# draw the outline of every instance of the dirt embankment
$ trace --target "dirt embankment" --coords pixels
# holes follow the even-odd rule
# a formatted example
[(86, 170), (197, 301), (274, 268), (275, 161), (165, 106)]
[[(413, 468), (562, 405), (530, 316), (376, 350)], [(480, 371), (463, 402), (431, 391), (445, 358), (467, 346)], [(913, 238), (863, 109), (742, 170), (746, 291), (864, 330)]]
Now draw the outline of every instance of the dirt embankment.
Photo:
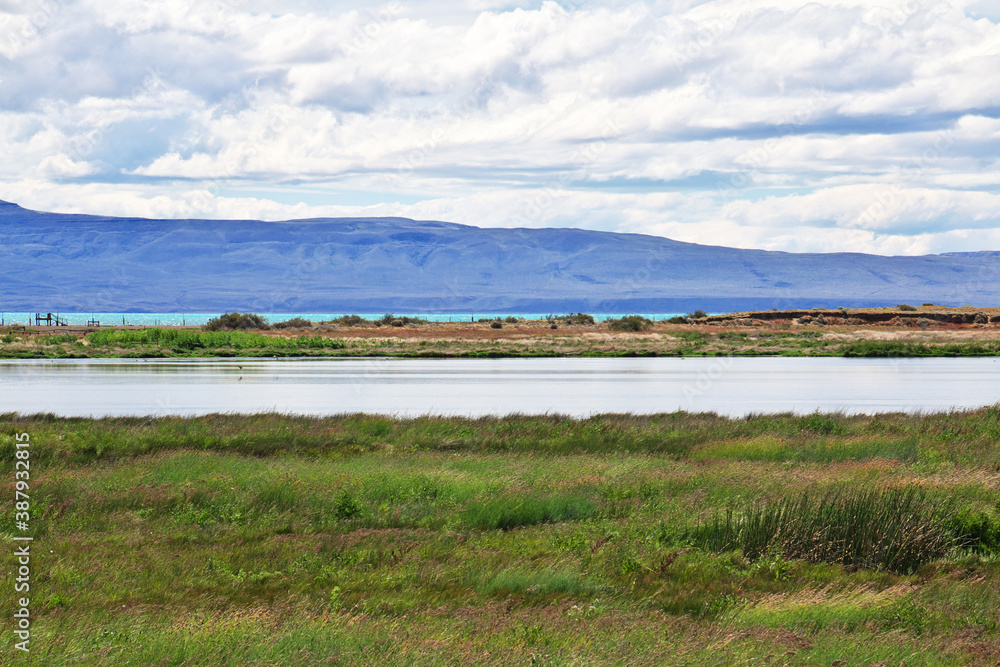
[(953, 309), (936, 308), (932, 309), (919, 308), (912, 310), (886, 309), (874, 310), (827, 310), (823, 309), (807, 310), (758, 311), (712, 316), (700, 321), (706, 325), (772, 326), (777, 324), (796, 325), (844, 325), (861, 326), (868, 325), (898, 327), (927, 327), (933, 325), (1000, 325), (1000, 308), (978, 309), (973, 308)]

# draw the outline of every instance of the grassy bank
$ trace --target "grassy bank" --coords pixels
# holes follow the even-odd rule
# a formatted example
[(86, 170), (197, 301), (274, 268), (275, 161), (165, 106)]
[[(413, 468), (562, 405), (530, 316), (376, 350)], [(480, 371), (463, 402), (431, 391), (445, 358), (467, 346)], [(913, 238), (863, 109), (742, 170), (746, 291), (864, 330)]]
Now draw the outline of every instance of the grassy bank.
[[(582, 420), (548, 417), (396, 420), (364, 415), (317, 419), (274, 415), (98, 420), (0, 416), (1, 480), (13, 497), (15, 433), (31, 437), (33, 659), (36, 664), (196, 665), (373, 664), (798, 664), (974, 665), (995, 663), (1000, 647), (1000, 445), (1000, 406), (971, 412), (917, 416), (766, 415), (734, 420), (706, 414), (608, 415)], [(13, 608), (13, 560), (7, 555), (1, 604)], [(9, 511), (0, 521), (5, 536), (20, 534)]]
[(932, 331), (886, 330), (874, 327), (783, 330), (729, 330), (717, 327), (659, 324), (647, 331), (616, 331), (608, 325), (564, 325), (560, 328), (523, 326), (496, 330), (487, 325), (426, 324), (403, 327), (359, 328), (351, 327), (259, 332), (233, 331), (206, 331), (178, 328), (114, 329), (65, 333), (0, 330), (0, 359), (223, 357), (299, 357), (320, 356), (424, 358), (728, 356), (950, 357), (1000, 355), (1000, 334), (991, 329), (963, 329)]

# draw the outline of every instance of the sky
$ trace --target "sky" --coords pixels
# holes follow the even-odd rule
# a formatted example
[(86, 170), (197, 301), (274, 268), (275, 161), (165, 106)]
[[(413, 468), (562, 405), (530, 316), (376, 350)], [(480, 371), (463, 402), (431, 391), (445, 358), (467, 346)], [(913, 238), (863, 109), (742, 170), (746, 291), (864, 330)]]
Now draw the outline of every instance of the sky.
[(993, 0), (904, 0), (791, 2), (782, 0), (517, 2), (500, 0), (355, 2), (223, 0), (0, 0), (0, 198), (35, 210), (165, 218), (285, 219), (350, 216), (399, 216), (491, 227), (567, 227), (658, 235), (695, 243), (798, 252), (862, 252), (897, 255), (1000, 249), (1000, 4)]

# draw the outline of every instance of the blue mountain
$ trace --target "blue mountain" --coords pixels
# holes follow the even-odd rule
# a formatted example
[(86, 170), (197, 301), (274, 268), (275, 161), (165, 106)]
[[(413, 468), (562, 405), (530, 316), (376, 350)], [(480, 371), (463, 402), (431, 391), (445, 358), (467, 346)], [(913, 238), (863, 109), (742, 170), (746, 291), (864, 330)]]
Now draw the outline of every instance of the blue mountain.
[(165, 220), (35, 212), (0, 201), (0, 311), (127, 312), (212, 312), (230, 310), (266, 312), (683, 312), (697, 308), (713, 311), (783, 308), (883, 306), (907, 302), (986, 306), (1000, 304), (1000, 252), (984, 252), (892, 257), (850, 253), (800, 254), (697, 245), (654, 236), (569, 229), (486, 229), (453, 223), (392, 218), (331, 218), (268, 222), (252, 220)]

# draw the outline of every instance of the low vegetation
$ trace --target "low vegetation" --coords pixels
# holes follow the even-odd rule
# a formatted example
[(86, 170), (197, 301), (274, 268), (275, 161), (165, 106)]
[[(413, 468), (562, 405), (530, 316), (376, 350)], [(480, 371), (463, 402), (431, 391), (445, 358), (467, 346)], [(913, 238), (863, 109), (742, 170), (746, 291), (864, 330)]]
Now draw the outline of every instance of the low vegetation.
[[(997, 495), (1000, 461), (1000, 406), (973, 411), (914, 416), (759, 415), (733, 420), (710, 414), (603, 415), (581, 420), (551, 416), (468, 419), (424, 418), (402, 420), (359, 414), (314, 419), (274, 414), (92, 420), (0, 415), (0, 476), (14, 480), (15, 433), (31, 436), (32, 656), (37, 664), (204, 665), (521, 663), (667, 665), (773, 664), (792, 665), (978, 665), (994, 663), (1000, 639), (1000, 505)], [(11, 610), (14, 592), (9, 568), (0, 603)], [(5, 512), (0, 533), (22, 535)]]
[(932, 345), (920, 343), (901, 341), (876, 341), (870, 340), (853, 342), (843, 345), (840, 349), (841, 355), (847, 357), (927, 357), (990, 356), (1000, 354), (1000, 342), (966, 343), (956, 343)]
[[(16, 359), (105, 357), (228, 356), (316, 356), (452, 358), (547, 357), (769, 356), (920, 357), (1000, 356), (1000, 334), (992, 318), (1000, 322), (1000, 315), (969, 309), (956, 313), (905, 317), (880, 309), (869, 314), (878, 323), (866, 324), (844, 309), (786, 313), (791, 319), (769, 321), (735, 315), (723, 320), (699, 310), (658, 323), (638, 314), (599, 322), (590, 314), (549, 315), (543, 320), (530, 321), (509, 317), (480, 318), (477, 322), (437, 322), (389, 313), (373, 320), (350, 314), (323, 323), (296, 318), (270, 324), (254, 313), (228, 313), (213, 319), (209, 327), (155, 327), (144, 331), (134, 327), (117, 327), (35, 330), (20, 326), (0, 327), (0, 358)], [(216, 338), (200, 334), (245, 334), (250, 337)]]
[(591, 315), (584, 313), (571, 313), (564, 320), (567, 325), (595, 325), (595, 318)]
[(653, 323), (650, 319), (637, 315), (629, 315), (614, 319), (608, 319), (606, 322), (610, 329), (614, 331), (633, 332), (647, 331), (653, 327)]
[(284, 321), (278, 322), (270, 326), (273, 329), (290, 329), (294, 328), (298, 329), (303, 328), (311, 328), (313, 325), (312, 321), (299, 317), (295, 317)]
[(241, 331), (202, 331), (175, 329), (152, 328), (138, 330), (102, 329), (87, 335), (84, 341), (91, 348), (117, 351), (120, 356), (158, 357), (168, 355), (211, 356), (258, 356), (263, 355), (280, 356), (299, 355), (311, 353), (327, 353), (344, 348), (344, 341), (316, 336), (302, 336), (289, 338)]
[(267, 330), (269, 326), (265, 318), (254, 313), (244, 313), (235, 312), (231, 313), (226, 313), (218, 317), (211, 319), (202, 327), (207, 331), (242, 330)]
[(840, 489), (817, 496), (804, 493), (796, 498), (782, 497), (748, 507), (737, 513), (731, 509), (690, 531), (689, 542), (722, 554), (737, 549), (746, 557), (756, 560), (768, 554), (777, 553), (784, 557), (907, 574), (911, 574), (930, 561), (944, 556), (961, 542), (948, 528), (948, 520), (952, 512), (947, 503), (932, 503), (918, 487), (905, 488), (849, 490)]

